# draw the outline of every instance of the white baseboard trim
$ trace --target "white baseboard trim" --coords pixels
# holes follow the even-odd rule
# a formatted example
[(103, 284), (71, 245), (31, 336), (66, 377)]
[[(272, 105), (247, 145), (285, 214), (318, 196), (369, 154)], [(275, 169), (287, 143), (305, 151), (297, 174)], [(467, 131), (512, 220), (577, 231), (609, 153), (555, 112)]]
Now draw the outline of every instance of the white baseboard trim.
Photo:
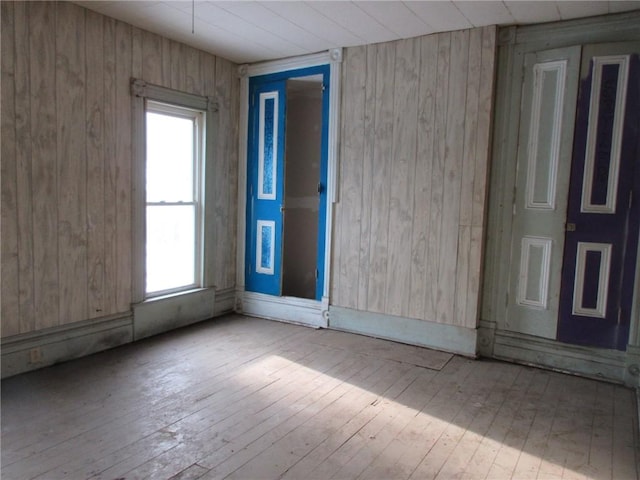
[(325, 302), (291, 297), (282, 297), (243, 291), (238, 291), (238, 301), (236, 305), (236, 311), (246, 315), (259, 317), (318, 328), (326, 328), (327, 326)]
[(550, 340), (517, 333), (495, 330), (493, 342), (493, 357), (512, 362), (542, 367), (567, 373), (571, 373), (599, 379), (623, 383), (625, 381), (626, 363), (627, 354), (621, 351), (600, 349), (566, 344)]
[(133, 331), (134, 341), (212, 318), (214, 314), (214, 306), (216, 295), (215, 288), (204, 288), (187, 292), (150, 299), (138, 304), (133, 305)]
[(49, 328), (36, 332), (12, 336), (1, 340), (1, 377), (4, 378), (88, 355), (129, 343), (133, 340), (133, 319), (130, 311), (123, 314), (78, 322), (58, 327)]
[(477, 351), (477, 330), (456, 326), (403, 317), (354, 310), (341, 307), (329, 306), (329, 328), (391, 340), (407, 344), (421, 346), (458, 354), (470, 357), (476, 357)]

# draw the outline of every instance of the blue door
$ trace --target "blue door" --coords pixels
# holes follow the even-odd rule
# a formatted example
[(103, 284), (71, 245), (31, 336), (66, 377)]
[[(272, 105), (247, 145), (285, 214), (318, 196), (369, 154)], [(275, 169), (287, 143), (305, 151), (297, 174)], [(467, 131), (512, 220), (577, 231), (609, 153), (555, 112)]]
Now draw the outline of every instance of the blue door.
[(628, 341), (635, 274), (640, 210), (640, 64), (638, 55), (640, 44), (585, 46), (583, 56), (584, 69), (579, 93), (567, 218), (558, 325), (558, 339), (563, 342), (625, 351)]
[[(321, 90), (321, 136), (318, 146), (319, 169), (311, 173), (314, 188), (313, 193), (315, 200), (305, 199), (316, 213), (317, 233), (308, 249), (316, 254), (311, 266), (314, 283), (307, 298), (322, 299), (324, 276), (326, 215), (329, 87), (329, 65), (314, 67), (251, 78), (249, 85), (248, 145), (245, 274), (245, 287), (247, 291), (279, 296), (283, 294), (283, 264), (290, 265), (291, 261), (283, 262), (283, 248), (309, 238), (308, 231), (292, 232), (291, 228), (284, 228), (288, 212), (290, 216), (289, 226), (293, 225), (298, 215), (293, 204), (288, 209), (286, 192), (287, 164), (287, 81), (294, 79), (318, 79), (318, 86)], [(297, 130), (293, 124), (290, 130), (294, 136)], [(289, 241), (284, 240), (284, 232), (288, 232)], [(293, 295), (285, 290), (284, 295)]]
[(281, 81), (251, 85), (250, 91), (248, 169), (247, 230), (248, 236), (246, 262), (247, 271), (246, 284), (248, 290), (274, 295), (281, 295), (282, 232), (284, 184), (282, 180), (284, 173), (285, 105), (285, 84)]

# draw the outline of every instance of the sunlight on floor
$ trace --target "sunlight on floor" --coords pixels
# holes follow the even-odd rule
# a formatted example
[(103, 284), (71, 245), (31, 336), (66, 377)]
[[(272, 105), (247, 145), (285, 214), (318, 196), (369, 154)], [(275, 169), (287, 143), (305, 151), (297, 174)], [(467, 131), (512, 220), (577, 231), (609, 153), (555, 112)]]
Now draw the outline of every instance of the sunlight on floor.
[[(308, 366), (312, 361), (297, 362), (275, 355), (243, 369), (237, 379), (250, 385), (271, 376), (272, 382), (262, 390), (262, 408), (270, 408), (277, 404), (300, 417), (300, 423), (292, 423), (288, 444), (314, 436), (314, 428), (320, 429), (323, 440), (309, 452), (293, 448), (300, 458), (284, 478), (296, 478), (291, 473), (302, 472), (309, 464), (308, 456), (317, 457), (318, 464), (309, 478), (322, 478), (323, 464), (339, 461), (345, 464), (338, 470), (349, 477), (349, 465), (370, 462), (367, 469), (392, 475), (401, 473), (410, 478), (451, 478), (462, 474), (462, 478), (546, 478), (553, 479), (594, 478), (612, 478), (610, 452), (600, 454), (592, 450), (587, 457), (582, 448), (572, 448), (566, 443), (577, 439), (571, 431), (557, 432), (553, 429), (562, 425), (555, 418), (555, 408), (547, 408), (546, 404), (526, 405), (525, 411), (508, 405), (509, 398), (491, 393), (467, 396), (460, 400), (457, 390), (452, 390), (452, 398), (429, 391), (430, 380), (437, 372), (421, 368), (413, 368), (399, 377), (397, 382), (383, 392), (375, 386), (374, 372), (368, 377), (343, 373), (325, 373)], [(427, 374), (426, 382), (420, 374)], [(365, 388), (372, 382), (372, 388)]]

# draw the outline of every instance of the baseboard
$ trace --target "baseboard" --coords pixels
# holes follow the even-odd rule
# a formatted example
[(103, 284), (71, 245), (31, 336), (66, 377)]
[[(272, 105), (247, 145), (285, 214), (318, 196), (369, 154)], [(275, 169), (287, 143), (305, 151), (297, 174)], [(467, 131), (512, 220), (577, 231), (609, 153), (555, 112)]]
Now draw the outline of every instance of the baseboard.
[(214, 309), (214, 315), (215, 317), (234, 312), (236, 303), (236, 289), (233, 287), (225, 289), (216, 290), (215, 296)]
[(124, 314), (83, 321), (59, 327), (49, 328), (36, 332), (12, 336), (1, 340), (1, 377), (4, 378), (88, 355), (129, 343), (133, 340), (133, 318), (130, 312)]
[(341, 307), (329, 306), (329, 328), (386, 339), (408, 344), (426, 347), (475, 358), (477, 354), (477, 330), (456, 326), (403, 317), (354, 310)]
[(589, 377), (623, 383), (625, 379), (627, 353), (618, 351), (584, 347), (575, 345), (563, 344), (559, 342), (512, 332), (496, 330), (494, 333), (492, 357), (512, 362), (547, 368), (567, 373), (577, 374)]
[(234, 287), (217, 292), (213, 289), (202, 289), (182, 295), (169, 296), (134, 306), (133, 311), (112, 316), (78, 322), (62, 326), (45, 329), (35, 332), (8, 337), (1, 339), (1, 377), (5, 378), (22, 373), (78, 358), (119, 346), (153, 335), (165, 332), (234, 311), (236, 293)]
[(289, 297), (281, 297), (243, 291), (238, 291), (238, 301), (236, 305), (236, 311), (242, 314), (276, 320), (318, 328), (323, 328), (327, 327), (326, 313), (326, 307), (324, 302), (320, 301)]
[(636, 388), (640, 388), (640, 346), (632, 345), (627, 345), (624, 378), (625, 385)]
[(481, 319), (478, 328), (478, 352), (480, 356), (489, 358), (493, 356), (494, 340), (494, 335), (496, 328), (496, 322), (484, 320)]
[(187, 292), (150, 299), (138, 304), (133, 305), (133, 339), (137, 340), (202, 321), (213, 317), (216, 293), (214, 288), (205, 288)]

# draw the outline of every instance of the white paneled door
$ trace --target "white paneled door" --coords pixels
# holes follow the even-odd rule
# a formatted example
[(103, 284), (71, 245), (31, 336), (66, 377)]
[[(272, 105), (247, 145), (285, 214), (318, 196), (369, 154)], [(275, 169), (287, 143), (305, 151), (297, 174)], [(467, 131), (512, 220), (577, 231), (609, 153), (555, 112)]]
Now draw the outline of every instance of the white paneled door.
[(531, 53), (524, 55), (524, 74), (518, 155), (518, 163), (513, 210), (513, 230), (510, 275), (510, 284), (505, 325), (507, 330), (554, 339), (556, 335), (565, 222), (567, 205), (566, 193), (569, 185), (570, 164), (581, 48), (575, 47)]

